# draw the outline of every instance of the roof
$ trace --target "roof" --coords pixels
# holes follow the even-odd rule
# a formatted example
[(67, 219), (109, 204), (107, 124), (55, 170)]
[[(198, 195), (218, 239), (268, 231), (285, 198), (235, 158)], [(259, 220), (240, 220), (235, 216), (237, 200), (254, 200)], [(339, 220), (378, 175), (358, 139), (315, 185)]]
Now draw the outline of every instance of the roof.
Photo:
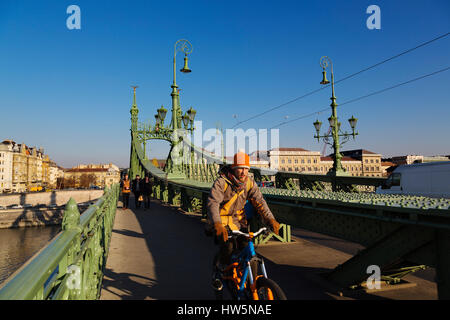
[(270, 150), (271, 151), (309, 151), (311, 150), (307, 150), (302, 148), (275, 148)]
[(269, 161), (269, 157), (267, 153), (267, 151), (261, 151), (257, 150), (259, 151), (255, 151), (249, 155), (250, 160), (253, 161)]
[(364, 149), (357, 149), (353, 150), (341, 151), (341, 154), (356, 154), (361, 155), (361, 154), (365, 155), (369, 155), (373, 154), (374, 155), (378, 155), (377, 153)]
[(106, 168), (72, 168), (70, 169), (64, 170), (67, 172), (78, 172), (82, 173), (91, 172), (106, 172), (109, 170)]
[[(343, 156), (341, 159), (341, 161), (356, 161), (360, 162), (360, 160), (359, 159), (351, 158), (353, 157)], [(330, 156), (326, 156), (324, 157), (320, 157), (320, 160), (323, 161), (333, 161), (333, 158)]]
[(396, 166), (398, 165), (392, 162), (386, 161), (382, 161), (381, 164), (381, 166)]

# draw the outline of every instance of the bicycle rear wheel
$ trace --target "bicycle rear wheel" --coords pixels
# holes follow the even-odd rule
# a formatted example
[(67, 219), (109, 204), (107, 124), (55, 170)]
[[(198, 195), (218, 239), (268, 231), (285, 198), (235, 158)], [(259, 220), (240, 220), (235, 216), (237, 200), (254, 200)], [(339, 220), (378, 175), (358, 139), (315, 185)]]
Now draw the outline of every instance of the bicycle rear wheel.
[(260, 300), (287, 300), (286, 296), (282, 290), (275, 281), (272, 280), (267, 278), (261, 277), (257, 279), (256, 284), (257, 293)]

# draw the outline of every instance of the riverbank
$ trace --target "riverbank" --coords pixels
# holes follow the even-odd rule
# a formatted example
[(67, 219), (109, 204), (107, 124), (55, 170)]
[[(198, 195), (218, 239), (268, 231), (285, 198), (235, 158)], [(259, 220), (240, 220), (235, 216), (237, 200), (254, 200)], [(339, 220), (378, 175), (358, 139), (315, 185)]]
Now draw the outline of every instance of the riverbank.
[(0, 213), (0, 229), (15, 228), (29, 227), (44, 226), (57, 225), (61, 224), (64, 211), (64, 207), (60, 208), (45, 208), (37, 209), (29, 208), (23, 209), (1, 210)]
[[(18, 204), (22, 206), (26, 204), (31, 205), (30, 207), (15, 209), (7, 209), (0, 210), (0, 229), (15, 228), (43, 226), (60, 225), (63, 218), (65, 204), (72, 198), (78, 203), (88, 203), (96, 200), (102, 196), (104, 192), (103, 190), (58, 190), (60, 191), (47, 192), (29, 193), (6, 195), (0, 196), (0, 206), (9, 206), (14, 204)], [(79, 207), (80, 212), (84, 211), (87, 207)], [(38, 205), (43, 206), (38, 208)]]
[(66, 204), (72, 197), (77, 203), (91, 201), (99, 198), (103, 195), (104, 191), (102, 190), (56, 190), (58, 191), (46, 192), (36, 192), (30, 193), (12, 194), (0, 195), (0, 206), (4, 206), (6, 207), (10, 205), (17, 204), (21, 205), (28, 204), (34, 206), (39, 205), (43, 205), (47, 206), (52, 205), (60, 206)]

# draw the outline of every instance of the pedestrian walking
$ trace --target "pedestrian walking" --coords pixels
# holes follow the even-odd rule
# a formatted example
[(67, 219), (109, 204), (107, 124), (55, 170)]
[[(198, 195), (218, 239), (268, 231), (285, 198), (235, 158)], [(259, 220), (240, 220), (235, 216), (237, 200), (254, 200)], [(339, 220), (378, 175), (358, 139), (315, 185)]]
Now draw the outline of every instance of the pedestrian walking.
[(150, 208), (150, 203), (152, 191), (152, 182), (149, 176), (146, 176), (144, 181), (143, 182), (142, 186), (144, 201), (145, 208), (148, 209)]
[(124, 178), (121, 182), (122, 199), (123, 203), (123, 210), (127, 209), (129, 206), (129, 198), (131, 190), (130, 181), (128, 177), (128, 174), (125, 174)]
[(143, 200), (142, 193), (142, 184), (140, 179), (140, 175), (136, 175), (136, 178), (133, 180), (132, 185), (132, 190), (134, 194), (135, 200), (135, 207), (136, 209), (140, 208), (140, 204)]

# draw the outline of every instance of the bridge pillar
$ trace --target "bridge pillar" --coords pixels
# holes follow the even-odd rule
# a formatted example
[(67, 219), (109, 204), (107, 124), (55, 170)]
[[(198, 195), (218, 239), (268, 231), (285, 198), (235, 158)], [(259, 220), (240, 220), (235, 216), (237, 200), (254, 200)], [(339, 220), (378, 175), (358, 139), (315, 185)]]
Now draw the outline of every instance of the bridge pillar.
[[(344, 288), (356, 286), (364, 282), (370, 276), (367, 272), (368, 267), (374, 265), (380, 268), (382, 276), (393, 267), (405, 261), (407, 256), (433, 240), (433, 233), (432, 229), (424, 228), (413, 226), (402, 226), (374, 243), (351, 258), (341, 265), (337, 266), (327, 277), (330, 281)], [(411, 270), (414, 271), (413, 267)]]

